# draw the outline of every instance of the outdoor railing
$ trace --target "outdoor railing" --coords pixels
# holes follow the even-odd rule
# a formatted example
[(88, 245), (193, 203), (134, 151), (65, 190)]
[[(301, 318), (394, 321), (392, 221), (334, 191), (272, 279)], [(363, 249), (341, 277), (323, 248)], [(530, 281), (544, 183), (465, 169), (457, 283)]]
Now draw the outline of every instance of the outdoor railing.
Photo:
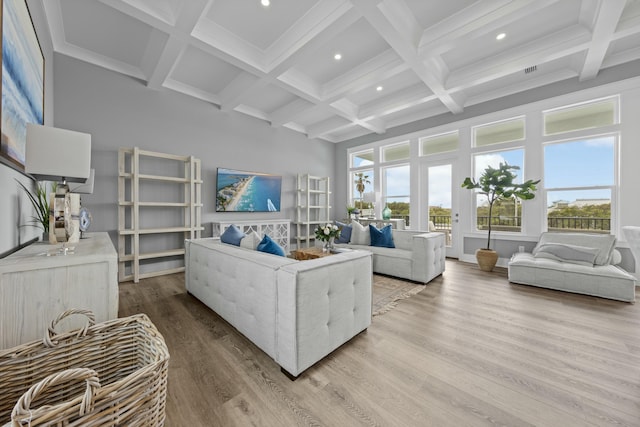
[[(578, 231), (601, 232), (606, 233), (610, 231), (611, 227), (611, 218), (564, 217), (547, 217), (547, 229), (550, 231)], [(492, 227), (494, 230), (507, 231), (520, 231), (521, 227), (521, 217), (509, 216), (497, 216), (492, 218)], [(434, 225), (436, 230), (452, 230), (451, 215), (430, 215), (429, 219)], [(488, 216), (479, 216), (477, 219), (477, 226), (479, 230), (486, 230), (488, 226)], [(395, 219), (404, 219), (407, 226), (409, 226), (409, 215), (391, 215)]]

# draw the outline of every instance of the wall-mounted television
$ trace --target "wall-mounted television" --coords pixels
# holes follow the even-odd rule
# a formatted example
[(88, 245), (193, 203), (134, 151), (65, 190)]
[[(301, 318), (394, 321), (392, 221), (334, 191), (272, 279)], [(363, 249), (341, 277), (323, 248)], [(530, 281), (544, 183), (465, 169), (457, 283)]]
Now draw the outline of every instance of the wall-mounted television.
[(216, 181), (216, 212), (280, 212), (282, 176), (262, 173), (242, 171), (231, 169), (217, 168)]

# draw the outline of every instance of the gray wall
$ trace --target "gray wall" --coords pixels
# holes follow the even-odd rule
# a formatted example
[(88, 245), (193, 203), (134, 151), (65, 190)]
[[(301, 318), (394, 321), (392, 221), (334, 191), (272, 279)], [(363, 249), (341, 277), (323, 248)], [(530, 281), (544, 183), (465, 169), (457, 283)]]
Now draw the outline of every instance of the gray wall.
[[(334, 176), (335, 144), (317, 140), (310, 140), (303, 135), (284, 128), (273, 128), (266, 122), (235, 112), (223, 113), (212, 105), (169, 90), (152, 91), (139, 81), (59, 54), (54, 54), (55, 106), (55, 126), (90, 133), (92, 137), (92, 165), (96, 170), (94, 194), (82, 196), (82, 204), (92, 212), (93, 220), (91, 231), (109, 231), (114, 239), (118, 226), (117, 217), (117, 153), (119, 147), (139, 147), (147, 150), (182, 155), (192, 155), (202, 160), (203, 190), (203, 224), (219, 219), (294, 219), (295, 177), (297, 173), (309, 173), (321, 176)], [(215, 175), (217, 167), (231, 168), (283, 175), (281, 213), (215, 213)], [(205, 235), (211, 232), (208, 226)]]

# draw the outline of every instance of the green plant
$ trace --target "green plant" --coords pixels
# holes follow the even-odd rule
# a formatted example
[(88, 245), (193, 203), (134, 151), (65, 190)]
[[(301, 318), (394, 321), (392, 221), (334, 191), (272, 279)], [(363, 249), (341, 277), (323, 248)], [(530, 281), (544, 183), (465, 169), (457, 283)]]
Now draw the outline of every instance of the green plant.
[(363, 192), (364, 194), (366, 184), (370, 184), (371, 182), (368, 178), (370, 177), (363, 172), (359, 172), (354, 174), (356, 178), (354, 182), (356, 186), (356, 190), (360, 193), (360, 208), (364, 208), (363, 203), (364, 203), (363, 196)]
[(519, 170), (519, 166), (513, 166), (506, 163), (501, 163), (497, 169), (490, 166), (486, 168), (477, 181), (467, 176), (461, 186), (468, 189), (479, 189), (478, 193), (482, 194), (486, 196), (489, 204), (487, 245), (485, 249), (490, 249), (492, 217), (492, 210), (495, 203), (502, 200), (513, 199), (529, 200), (535, 197), (536, 184), (541, 180), (528, 180), (520, 184), (514, 183), (517, 176), (511, 170)]
[[(35, 215), (32, 218), (31, 224), (27, 224), (37, 227), (41, 227), (46, 234), (49, 230), (49, 192), (46, 184), (37, 183), (34, 192), (30, 191), (21, 181), (16, 180), (26, 193), (35, 211)], [(57, 183), (53, 182), (51, 188), (51, 192), (55, 192), (57, 188)]]

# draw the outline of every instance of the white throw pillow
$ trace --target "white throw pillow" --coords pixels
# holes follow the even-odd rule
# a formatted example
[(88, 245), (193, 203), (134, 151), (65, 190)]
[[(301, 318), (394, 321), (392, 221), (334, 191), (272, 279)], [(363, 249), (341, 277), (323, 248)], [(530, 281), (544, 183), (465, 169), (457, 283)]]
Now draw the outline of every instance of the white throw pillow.
[(246, 234), (244, 238), (240, 241), (240, 247), (248, 249), (255, 250), (262, 239), (260, 237), (255, 231), (251, 230), (246, 233)]
[(352, 221), (351, 226), (352, 224), (352, 231), (350, 243), (353, 244), (370, 246), (371, 242), (370, 235), (370, 231), (368, 225), (364, 226), (356, 221)]

